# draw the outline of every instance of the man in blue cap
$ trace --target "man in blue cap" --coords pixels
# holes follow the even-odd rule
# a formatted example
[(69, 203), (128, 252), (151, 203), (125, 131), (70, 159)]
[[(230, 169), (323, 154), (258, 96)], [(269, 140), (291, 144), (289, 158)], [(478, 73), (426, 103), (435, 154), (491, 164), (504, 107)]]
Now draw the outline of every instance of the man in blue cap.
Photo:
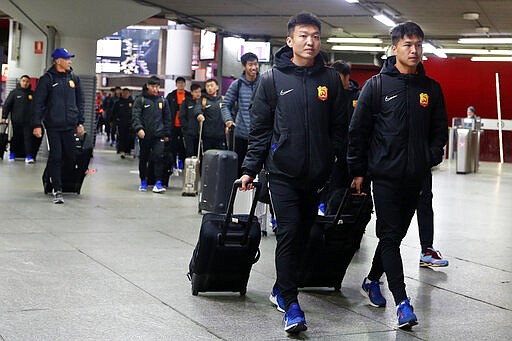
[(63, 161), (69, 164), (74, 164), (75, 152), (75, 134), (80, 137), (84, 135), (84, 98), (79, 79), (72, 71), (71, 67), (73, 55), (63, 48), (57, 48), (52, 52), (53, 65), (39, 80), (34, 96), (33, 133), (36, 137), (42, 137), (42, 125), (46, 128), (49, 146), (49, 155), (47, 163), (47, 170), (53, 189), (53, 202), (57, 204), (63, 204), (61, 173)]

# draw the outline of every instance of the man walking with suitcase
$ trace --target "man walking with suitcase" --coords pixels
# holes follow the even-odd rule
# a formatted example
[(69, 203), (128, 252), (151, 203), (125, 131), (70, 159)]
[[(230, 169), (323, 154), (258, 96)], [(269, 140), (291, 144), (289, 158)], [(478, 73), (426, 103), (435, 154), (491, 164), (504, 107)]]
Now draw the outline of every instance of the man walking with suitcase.
[(400, 243), (405, 236), (415, 211), (425, 178), (430, 175), (430, 169), (441, 162), (444, 154), (443, 147), (447, 139), (448, 131), (446, 110), (442, 91), (439, 83), (427, 77), (421, 63), (424, 33), (416, 23), (406, 22), (393, 27), (390, 32), (393, 55), (387, 59), (380, 73), (367, 82), (361, 93), (350, 125), (348, 157), (350, 172), (354, 177), (352, 185), (359, 194), (363, 195), (362, 188), (364, 177), (369, 177), (373, 183), (373, 194), (377, 216), (376, 233), (379, 240), (374, 256), (371, 270), (363, 282), (361, 291), (368, 299), (371, 306), (384, 307), (387, 303), (380, 291), (380, 278), (385, 273), (397, 308), (398, 326), (403, 329), (409, 329), (418, 322), (405, 289), (404, 275), (400, 249)]
[(319, 54), (321, 24), (317, 17), (310, 13), (302, 12), (292, 17), (288, 23), (288, 35), (285, 46), (276, 53), (274, 68), (263, 74), (256, 92), (251, 113), (251, 125), (248, 150), (242, 168), (242, 190), (252, 189), (251, 183), (264, 165), (268, 172), (269, 189), (277, 223), (276, 271), (277, 279), (271, 293), (270, 299), (284, 315), (284, 330), (289, 333), (297, 333), (307, 329), (305, 316), (298, 303), (298, 283), (297, 272), (312, 225), (317, 215), (319, 197), (318, 192), (328, 179), (335, 157), (345, 157), (344, 145), (347, 134), (346, 102), (340, 79), (334, 70), (325, 66), (322, 58)]
[(54, 64), (39, 80), (34, 96), (33, 133), (36, 138), (42, 138), (42, 125), (44, 124), (47, 133), (49, 148), (49, 154), (47, 164), (47, 170), (53, 188), (54, 204), (63, 204), (61, 169), (63, 162), (74, 165), (75, 155), (75, 132), (78, 137), (84, 136), (84, 98), (79, 77), (73, 73), (71, 67), (73, 55), (63, 48), (58, 48), (53, 51), (52, 56)]

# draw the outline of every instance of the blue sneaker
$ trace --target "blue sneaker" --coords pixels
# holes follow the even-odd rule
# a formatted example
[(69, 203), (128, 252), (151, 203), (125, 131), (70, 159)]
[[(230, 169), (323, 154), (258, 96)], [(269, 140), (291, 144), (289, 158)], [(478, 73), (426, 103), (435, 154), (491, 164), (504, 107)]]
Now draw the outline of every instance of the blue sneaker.
[(146, 180), (141, 180), (141, 183), (139, 187), (139, 191), (147, 191), (148, 187), (147, 182)]
[(289, 307), (284, 316), (284, 330), (289, 333), (298, 333), (307, 330), (307, 327), (304, 312), (300, 308), (299, 303), (292, 303)]
[(410, 304), (410, 298), (408, 298), (401, 302), (397, 307), (398, 327), (402, 329), (409, 329), (414, 325), (418, 324), (416, 316), (413, 311), (413, 307)]
[(34, 159), (31, 157), (33, 156), (27, 155), (25, 161), (25, 163), (30, 164), (34, 163)]
[(277, 228), (277, 223), (274, 217), (271, 214), (270, 220), (272, 231), (272, 232), (276, 233), (275, 232)]
[(281, 295), (279, 290), (274, 284), (274, 286), (269, 297), (270, 302), (275, 305), (277, 310), (280, 312), (284, 313), (285, 311), (285, 307), (284, 300)]
[(166, 191), (166, 190), (162, 184), (162, 182), (160, 181), (156, 181), (155, 185), (153, 187), (152, 191), (155, 193), (162, 193)]
[(449, 264), (448, 260), (444, 259), (443, 258), (441, 254), (438, 250), (432, 248), (428, 248), (426, 252), (420, 254), (420, 267), (445, 267), (449, 265)]
[(367, 276), (363, 281), (360, 291), (363, 296), (367, 297), (370, 305), (374, 307), (386, 307), (386, 299), (382, 295), (380, 290), (380, 286), (383, 282), (373, 281), (369, 281)]
[(318, 215), (324, 216), (325, 214), (325, 205), (324, 203), (320, 203), (318, 207)]
[(15, 154), (14, 152), (10, 152), (9, 157), (9, 161), (15, 161)]

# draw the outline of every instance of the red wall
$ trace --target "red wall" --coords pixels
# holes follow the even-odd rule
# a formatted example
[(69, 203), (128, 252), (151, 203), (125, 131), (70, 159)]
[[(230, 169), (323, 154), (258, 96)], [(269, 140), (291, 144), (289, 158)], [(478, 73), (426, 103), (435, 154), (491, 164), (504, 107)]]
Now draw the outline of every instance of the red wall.
[[(466, 113), (466, 108), (471, 105), (475, 107), (477, 115), (483, 118), (497, 119), (496, 89), (495, 74), (499, 72), (500, 86), (502, 119), (512, 119), (512, 62), (472, 62), (468, 59), (459, 58), (455, 59), (445, 59), (430, 57), (424, 64), (427, 75), (440, 83), (443, 88), (450, 126), (452, 117), (464, 117)], [(497, 131), (486, 130), (481, 140), (480, 157), (482, 161), (499, 161), (499, 144)], [(376, 68), (369, 66), (360, 66), (354, 65), (350, 76), (362, 85), (370, 76), (378, 72)], [(504, 145), (504, 158), (506, 162), (512, 162), (512, 132), (503, 131)]]

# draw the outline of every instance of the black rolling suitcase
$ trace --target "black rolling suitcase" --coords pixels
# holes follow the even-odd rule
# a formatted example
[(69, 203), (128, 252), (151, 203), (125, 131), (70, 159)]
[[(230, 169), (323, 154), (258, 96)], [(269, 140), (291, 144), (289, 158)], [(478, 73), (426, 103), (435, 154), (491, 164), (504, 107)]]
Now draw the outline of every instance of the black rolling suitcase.
[(236, 153), (232, 151), (212, 149), (206, 151), (201, 162), (201, 190), (199, 198), (199, 212), (205, 211), (219, 214), (226, 213), (232, 185), (238, 174), (238, 158)]
[(0, 159), (3, 159), (4, 154), (7, 150), (8, 140), (8, 132), (7, 134), (8, 129), (8, 125), (5, 123), (1, 123), (0, 126)]
[[(74, 164), (63, 164), (61, 173), (62, 187), (62, 192), (72, 192), (80, 194), (83, 181), (88, 172), (88, 169), (93, 150), (92, 143), (86, 134), (81, 137), (75, 137), (76, 144), (75, 145), (76, 151)], [(42, 177), (44, 192), (45, 194), (52, 193), (53, 187), (46, 168), (45, 169)]]
[(366, 217), (371, 214), (372, 208), (371, 197), (353, 195), (350, 190), (346, 189), (343, 194), (336, 213), (318, 217), (311, 230), (310, 235), (301, 263), (298, 274), (299, 282), (299, 287), (332, 287), (336, 290), (340, 289), (346, 271), (358, 247), (367, 223)]
[[(253, 201), (249, 214), (241, 214), (233, 215), (233, 208), (236, 194), (242, 183), (238, 180), (233, 183), (227, 214), (206, 213), (203, 217), (198, 241), (193, 253), (190, 263), (188, 276), (192, 285), (192, 294), (197, 296), (199, 292), (213, 291), (218, 292), (223, 291), (240, 292), (241, 295), (245, 295), (250, 272), (253, 264), (257, 262), (260, 256), (259, 247), (261, 236), (259, 221), (254, 216), (257, 200)], [(257, 195), (261, 187), (259, 183), (255, 181)]]

